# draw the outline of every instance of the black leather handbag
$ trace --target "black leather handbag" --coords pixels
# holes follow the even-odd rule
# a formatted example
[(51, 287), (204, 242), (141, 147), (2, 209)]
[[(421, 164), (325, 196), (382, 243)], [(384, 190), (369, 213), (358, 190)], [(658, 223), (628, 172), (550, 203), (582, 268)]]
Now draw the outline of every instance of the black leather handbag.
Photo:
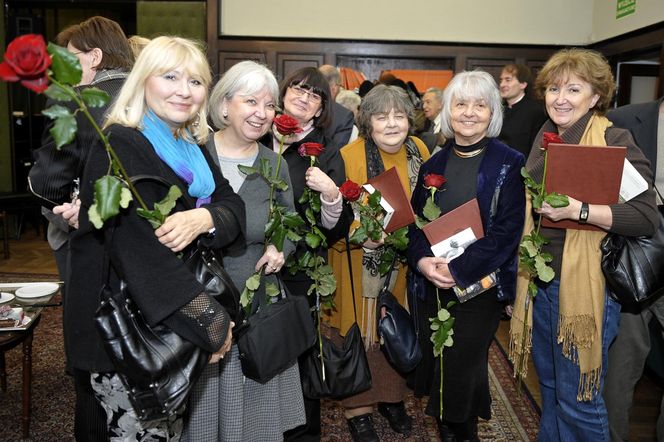
[(110, 245), (113, 227), (111, 233), (107, 232), (104, 256), (104, 284), (101, 291), (101, 304), (94, 316), (95, 324), (107, 354), (127, 391), (130, 402), (140, 420), (147, 421), (162, 419), (179, 411), (185, 404), (190, 392), (209, 360), (210, 354), (177, 334), (164, 324), (149, 326), (137, 306), (133, 301), (125, 282), (121, 281), (119, 292), (113, 293), (110, 284)]
[[(381, 348), (390, 364), (398, 371), (402, 373), (407, 373), (413, 370), (418, 365), (422, 358), (422, 354), (418, 340), (413, 319), (407, 310), (402, 306), (388, 289), (392, 270), (390, 270), (386, 278), (385, 284), (380, 293), (376, 305), (377, 331), (380, 338)], [(386, 311), (385, 317), (380, 313), (383, 307)]]
[(129, 399), (139, 419), (143, 421), (162, 419), (179, 411), (185, 405), (192, 388), (208, 362), (210, 354), (176, 334), (168, 327), (162, 324), (149, 326), (129, 294), (126, 284), (122, 281), (120, 290), (114, 294), (107, 284), (102, 290), (102, 302), (94, 317), (95, 322), (106, 351), (127, 391)]
[[(603, 240), (600, 247), (602, 254), (601, 265), (607, 285), (614, 300), (624, 305), (631, 306), (649, 303), (664, 295), (664, 206), (659, 206), (659, 225), (652, 237), (627, 237), (611, 233), (607, 234)], [(662, 198), (655, 186), (658, 195)]]
[(271, 303), (255, 298), (253, 306), (254, 311), (249, 317), (235, 332), (243, 374), (249, 378), (264, 384), (294, 364), (299, 356), (310, 348), (315, 342), (316, 332), (311, 320), (309, 304), (306, 296), (293, 296), (289, 294), (280, 277), (276, 275), (281, 295), (278, 301)]
[(355, 321), (343, 338), (342, 346), (335, 345), (330, 338), (321, 334), (319, 342), (318, 335), (314, 346), (300, 360), (300, 370), (302, 386), (304, 396), (312, 399), (329, 398), (340, 399), (360, 393), (371, 388), (372, 378), (360, 329), (358, 325), (349, 240), (346, 234), (346, 247), (349, 266)]

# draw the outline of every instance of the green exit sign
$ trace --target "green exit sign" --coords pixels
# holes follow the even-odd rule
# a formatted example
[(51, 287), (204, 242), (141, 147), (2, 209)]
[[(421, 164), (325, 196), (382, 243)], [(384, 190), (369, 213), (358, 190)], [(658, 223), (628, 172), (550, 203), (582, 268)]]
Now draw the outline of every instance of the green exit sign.
[(622, 18), (626, 16), (634, 14), (636, 9), (636, 0), (617, 0), (616, 19)]

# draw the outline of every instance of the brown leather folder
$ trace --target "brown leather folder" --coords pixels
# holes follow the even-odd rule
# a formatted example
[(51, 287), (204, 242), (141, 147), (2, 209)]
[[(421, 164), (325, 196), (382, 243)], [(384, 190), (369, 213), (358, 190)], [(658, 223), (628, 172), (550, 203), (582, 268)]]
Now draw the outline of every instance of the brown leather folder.
[(445, 240), (469, 227), (472, 228), (474, 236), (479, 239), (484, 236), (482, 221), (477, 200), (478, 199), (474, 198), (433, 221), (423, 226), (422, 230), (432, 246)]
[(396, 167), (391, 168), (366, 182), (371, 185), (376, 189), (381, 192), (381, 196), (393, 207), (394, 213), (385, 229), (386, 233), (391, 233), (414, 222), (415, 222), (415, 215), (410, 202), (410, 198), (401, 183), (400, 177)]
[[(585, 203), (606, 205), (618, 203), (624, 162), (626, 154), (626, 148), (613, 146), (589, 146), (551, 143), (548, 147), (547, 172), (545, 188), (547, 192), (555, 191), (572, 197)], [(585, 230), (603, 230), (598, 227), (590, 224), (582, 224), (568, 219), (555, 222), (543, 217), (542, 225), (546, 227)]]

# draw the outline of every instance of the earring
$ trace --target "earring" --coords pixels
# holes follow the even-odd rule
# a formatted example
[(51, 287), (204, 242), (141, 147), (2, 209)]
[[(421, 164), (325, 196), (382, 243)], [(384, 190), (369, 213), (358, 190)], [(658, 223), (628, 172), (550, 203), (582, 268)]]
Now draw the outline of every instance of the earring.
[(222, 115), (224, 119), (227, 119), (228, 117), (228, 112), (226, 111), (224, 111)]
[(197, 128), (199, 127), (200, 119), (200, 115), (197, 115), (193, 123), (192, 122), (192, 126)]

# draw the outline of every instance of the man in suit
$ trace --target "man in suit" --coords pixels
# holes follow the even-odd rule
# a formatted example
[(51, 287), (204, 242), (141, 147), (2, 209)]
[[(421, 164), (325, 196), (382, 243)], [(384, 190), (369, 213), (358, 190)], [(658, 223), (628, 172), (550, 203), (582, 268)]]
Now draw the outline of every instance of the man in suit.
[(328, 141), (328, 148), (340, 148), (348, 144), (352, 132), (354, 121), (353, 113), (335, 101), (338, 94), (341, 88), (341, 76), (340, 72), (336, 67), (329, 65), (322, 65), (318, 69), (326, 78), (330, 86), (331, 95), (330, 99), (331, 113), (332, 118), (330, 124), (325, 133), (325, 137)]
[(523, 153), (527, 159), (528, 158), (532, 144), (541, 127), (547, 118), (543, 105), (532, 98), (528, 95), (529, 87), (532, 83), (532, 73), (527, 66), (519, 64), (508, 64), (503, 69), (500, 76), (500, 92), (505, 104), (503, 124), (499, 138), (509, 146)]
[(427, 120), (423, 129), (423, 132), (429, 132), (437, 135), (440, 131), (441, 119), (440, 113), (442, 109), (443, 90), (433, 87), (426, 90), (422, 98), (422, 110)]
[[(607, 373), (604, 389), (604, 397), (608, 412), (611, 441), (616, 442), (628, 441), (629, 433), (629, 416), (633, 401), (634, 387), (642, 375), (646, 359), (651, 347), (649, 324), (653, 318), (658, 327), (658, 335), (664, 339), (664, 296), (650, 305), (639, 309), (628, 311), (623, 307), (618, 334), (614, 342), (609, 349)], [(662, 194), (664, 190), (664, 96), (658, 100), (646, 103), (623, 106), (610, 112), (607, 116), (616, 126), (630, 130), (636, 142), (650, 162), (655, 178), (655, 185)], [(657, 423), (657, 440), (664, 440), (664, 398), (663, 396)]]

